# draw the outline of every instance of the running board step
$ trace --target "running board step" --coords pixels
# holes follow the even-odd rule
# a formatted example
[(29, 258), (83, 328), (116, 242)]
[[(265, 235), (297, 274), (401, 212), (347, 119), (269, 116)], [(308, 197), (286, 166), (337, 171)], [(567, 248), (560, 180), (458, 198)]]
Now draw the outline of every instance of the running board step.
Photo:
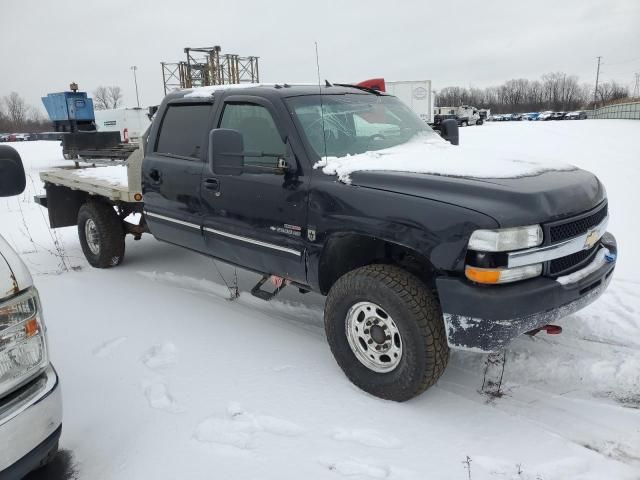
[(251, 294), (256, 297), (266, 301), (269, 301), (275, 297), (282, 290), (286, 287), (287, 283), (284, 279), (280, 279), (281, 281), (279, 285), (271, 292), (266, 291), (261, 288), (267, 280), (271, 279), (271, 276), (263, 276), (258, 282), (251, 290)]

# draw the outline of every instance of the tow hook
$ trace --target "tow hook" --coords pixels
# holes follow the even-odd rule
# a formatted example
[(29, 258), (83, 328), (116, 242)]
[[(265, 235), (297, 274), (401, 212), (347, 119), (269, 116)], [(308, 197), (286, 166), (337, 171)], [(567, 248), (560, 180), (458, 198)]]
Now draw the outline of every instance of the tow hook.
[(562, 327), (560, 326), (548, 324), (539, 328), (538, 328), (525, 333), (530, 336), (534, 336), (538, 333), (543, 330), (548, 334), (550, 335), (554, 335), (561, 334), (562, 332)]

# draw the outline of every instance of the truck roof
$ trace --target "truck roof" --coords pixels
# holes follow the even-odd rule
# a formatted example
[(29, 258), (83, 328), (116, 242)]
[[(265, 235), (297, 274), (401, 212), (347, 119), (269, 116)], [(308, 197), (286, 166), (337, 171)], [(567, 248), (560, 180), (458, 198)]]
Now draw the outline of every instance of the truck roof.
[[(316, 95), (320, 93), (325, 95), (348, 94), (356, 94), (369, 95), (373, 94), (354, 86), (333, 85), (329, 86), (325, 85), (309, 84), (267, 84), (261, 83), (259, 84), (240, 84), (220, 85), (210, 86), (181, 90), (169, 93), (165, 98), (166, 102), (177, 99), (203, 99), (212, 98), (216, 92), (228, 92), (233, 91), (234, 94), (243, 95), (255, 95), (265, 97), (289, 97), (309, 95)], [(386, 95), (383, 91), (379, 95)]]

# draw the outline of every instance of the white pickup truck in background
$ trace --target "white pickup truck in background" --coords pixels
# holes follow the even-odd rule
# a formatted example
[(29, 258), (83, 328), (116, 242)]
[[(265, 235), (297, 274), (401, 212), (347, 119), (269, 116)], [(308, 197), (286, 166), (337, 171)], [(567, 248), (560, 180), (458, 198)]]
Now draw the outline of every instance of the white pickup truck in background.
[[(47, 464), (56, 454), (61, 431), (62, 413), (61, 391), (57, 374), (49, 360), (46, 331), (39, 297), (28, 268), (0, 234), (0, 479), (20, 479), (31, 471)], [(0, 146), (0, 198), (21, 194), (25, 187), (25, 174), (20, 156), (12, 147)]]

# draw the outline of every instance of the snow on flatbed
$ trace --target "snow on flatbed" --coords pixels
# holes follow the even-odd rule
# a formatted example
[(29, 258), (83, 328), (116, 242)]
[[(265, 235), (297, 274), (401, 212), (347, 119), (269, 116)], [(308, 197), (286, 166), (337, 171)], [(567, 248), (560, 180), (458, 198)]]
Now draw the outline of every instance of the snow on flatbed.
[(79, 177), (92, 179), (105, 182), (106, 183), (115, 186), (127, 187), (128, 183), (127, 170), (124, 165), (115, 165), (111, 166), (103, 166), (92, 168), (79, 169), (74, 172)]
[[(48, 231), (45, 211), (31, 200), (42, 188), (37, 172), (51, 165), (64, 165), (58, 144), (41, 142), (18, 143), (29, 175), (29, 191), (18, 197), (0, 200), (1, 233), (17, 249), (31, 269), (41, 295), (50, 336), (50, 352), (61, 377), (64, 399), (64, 430), (60, 446), (73, 452), (80, 479), (209, 479), (213, 478), (266, 479), (467, 479), (464, 461), (469, 455), (472, 479), (566, 480), (639, 479), (640, 465), (640, 263), (637, 246), (640, 228), (635, 216), (640, 197), (636, 139), (640, 136), (640, 121), (589, 120), (585, 121), (496, 123), (461, 129), (461, 144), (494, 149), (498, 153), (524, 151), (540, 160), (573, 164), (595, 172), (607, 187), (610, 207), (609, 229), (617, 236), (620, 251), (617, 268), (608, 291), (593, 305), (561, 321), (563, 335), (518, 338), (507, 350), (501, 397), (481, 393), (487, 356), (453, 351), (448, 369), (435, 387), (402, 405), (371, 397), (350, 384), (332, 359), (322, 328), (322, 297), (285, 290), (279, 300), (265, 303), (247, 294), (256, 275), (239, 271), (242, 294), (236, 302), (227, 301), (227, 291), (211, 260), (146, 236), (137, 243), (128, 238), (125, 263), (112, 270), (92, 270), (83, 258), (75, 228)], [(229, 282), (234, 269), (217, 264)]]

